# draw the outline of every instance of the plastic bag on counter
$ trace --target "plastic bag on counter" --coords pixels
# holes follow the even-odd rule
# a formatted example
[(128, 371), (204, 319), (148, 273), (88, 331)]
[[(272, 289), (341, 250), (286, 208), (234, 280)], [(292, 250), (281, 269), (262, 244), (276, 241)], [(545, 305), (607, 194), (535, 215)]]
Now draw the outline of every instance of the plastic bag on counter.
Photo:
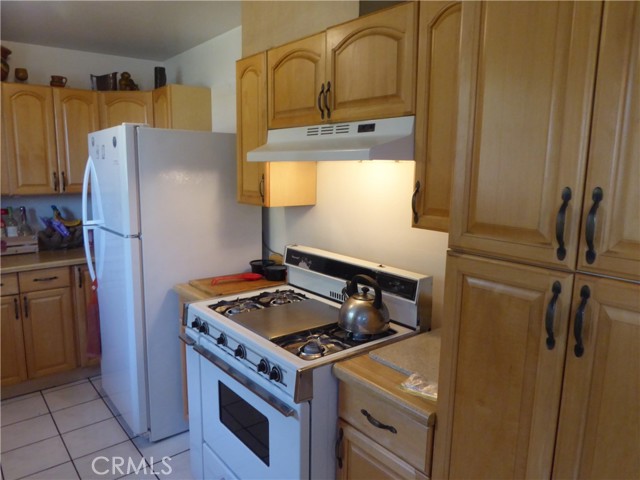
[(405, 391), (409, 393), (435, 401), (437, 400), (437, 392), (438, 386), (437, 382), (429, 380), (416, 373), (413, 373), (399, 386)]

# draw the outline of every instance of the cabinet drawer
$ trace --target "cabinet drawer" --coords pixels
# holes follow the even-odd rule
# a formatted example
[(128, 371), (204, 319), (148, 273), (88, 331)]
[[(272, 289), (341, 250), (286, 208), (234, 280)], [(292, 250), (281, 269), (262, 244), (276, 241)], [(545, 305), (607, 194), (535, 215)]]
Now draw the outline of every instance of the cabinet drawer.
[(69, 267), (57, 267), (59, 268), (54, 268), (31, 271), (21, 272), (18, 274), (19, 278), (19, 284), (21, 293), (44, 290), (55, 288), (66, 287), (70, 285), (70, 278)]
[[(424, 423), (420, 423), (418, 417), (413, 417), (399, 410), (397, 406), (391, 401), (376, 395), (371, 390), (359, 388), (341, 381), (339, 387), (339, 416), (361, 432), (419, 470), (428, 473), (431, 469), (431, 459), (433, 430)], [(380, 424), (395, 428), (395, 432), (373, 425), (376, 421)]]
[(1, 295), (5, 296), (6, 295), (13, 295), (17, 294), (19, 290), (18, 285), (18, 279), (17, 274), (13, 273), (14, 274), (3, 274), (1, 277)]

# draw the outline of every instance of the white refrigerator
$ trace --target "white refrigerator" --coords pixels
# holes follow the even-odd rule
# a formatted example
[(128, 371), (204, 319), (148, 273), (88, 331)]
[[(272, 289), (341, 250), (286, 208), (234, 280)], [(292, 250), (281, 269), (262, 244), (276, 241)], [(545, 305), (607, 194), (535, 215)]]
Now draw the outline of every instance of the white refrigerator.
[(172, 286), (193, 279), (246, 271), (250, 260), (261, 257), (261, 209), (236, 203), (235, 134), (157, 129), (135, 124), (124, 124), (89, 134), (89, 156), (85, 172), (82, 202), (85, 248), (91, 267), (89, 238), (92, 231), (95, 271), (90, 271), (97, 282), (101, 340), (101, 381), (108, 398), (120, 413), (133, 434), (144, 435), (154, 441), (188, 430), (188, 424), (183, 417), (180, 347), (178, 337), (179, 302)]

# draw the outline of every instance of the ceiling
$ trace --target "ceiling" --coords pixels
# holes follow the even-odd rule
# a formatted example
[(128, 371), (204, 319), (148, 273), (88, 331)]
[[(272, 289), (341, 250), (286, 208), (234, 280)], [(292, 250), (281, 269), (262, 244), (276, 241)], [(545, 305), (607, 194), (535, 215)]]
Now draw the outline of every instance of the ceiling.
[(10, 41), (158, 61), (163, 61), (241, 25), (241, 1), (235, 1), (64, 1), (32, 1), (0, 0), (0, 40)]

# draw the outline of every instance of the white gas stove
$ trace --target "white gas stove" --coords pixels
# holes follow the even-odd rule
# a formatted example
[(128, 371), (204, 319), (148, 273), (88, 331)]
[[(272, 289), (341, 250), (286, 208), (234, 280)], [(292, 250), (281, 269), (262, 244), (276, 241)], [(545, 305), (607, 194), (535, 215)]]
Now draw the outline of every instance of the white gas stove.
[[(330, 372), (334, 362), (429, 329), (431, 309), (431, 277), (308, 247), (294, 245), (286, 247), (285, 264), (288, 268), (288, 285), (188, 304), (185, 341), (190, 347), (187, 358), (192, 466), (195, 478), (331, 478), (336, 474), (333, 447), (336, 437), (337, 407), (337, 382)], [(381, 334), (370, 336), (351, 335), (338, 327), (338, 310), (345, 297), (342, 289), (355, 274), (365, 274), (375, 279), (381, 288), (383, 300), (390, 313), (390, 328)], [(281, 448), (280, 439), (289, 443), (286, 449)]]

